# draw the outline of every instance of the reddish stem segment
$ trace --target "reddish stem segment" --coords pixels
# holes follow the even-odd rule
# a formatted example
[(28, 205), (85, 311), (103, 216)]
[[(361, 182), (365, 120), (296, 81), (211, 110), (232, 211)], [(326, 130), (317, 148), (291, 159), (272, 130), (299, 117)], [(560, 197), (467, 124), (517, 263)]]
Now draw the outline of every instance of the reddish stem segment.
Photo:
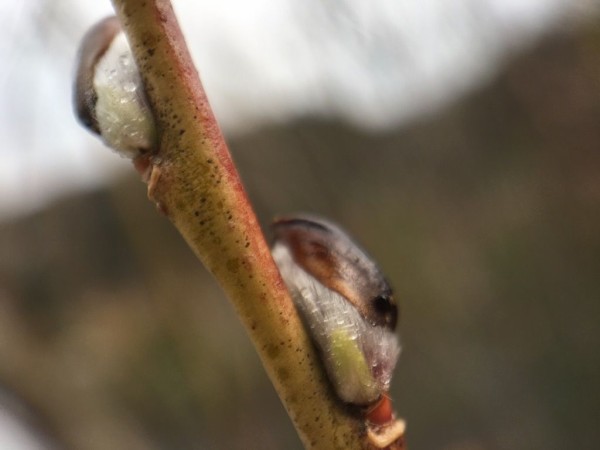
[(391, 400), (387, 393), (384, 393), (378, 402), (368, 410), (367, 415), (367, 420), (371, 423), (377, 426), (382, 426), (389, 423), (393, 421), (393, 409)]

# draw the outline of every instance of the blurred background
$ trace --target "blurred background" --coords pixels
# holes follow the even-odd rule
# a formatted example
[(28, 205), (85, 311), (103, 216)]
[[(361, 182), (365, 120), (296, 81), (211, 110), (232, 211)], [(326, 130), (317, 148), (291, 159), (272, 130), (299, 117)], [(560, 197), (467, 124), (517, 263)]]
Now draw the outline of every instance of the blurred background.
[[(402, 311), (400, 331), (404, 349), (392, 385), (396, 411), (408, 421), (408, 442), (411, 449), (600, 449), (600, 323), (600, 2), (564, 0), (338, 1), (224, 0), (220, 2), (174, 2), (203, 81), (265, 232), (273, 215), (297, 211), (315, 212), (341, 223), (377, 259), (395, 287)], [(228, 301), (167, 220), (155, 211), (130, 163), (116, 156), (77, 124), (71, 112), (71, 85), (76, 48), (82, 35), (95, 21), (112, 12), (109, 0), (31, 0), (0, 3), (0, 20), (5, 37), (0, 43), (0, 392), (0, 448), (13, 450), (54, 449), (300, 449), (301, 445)]]

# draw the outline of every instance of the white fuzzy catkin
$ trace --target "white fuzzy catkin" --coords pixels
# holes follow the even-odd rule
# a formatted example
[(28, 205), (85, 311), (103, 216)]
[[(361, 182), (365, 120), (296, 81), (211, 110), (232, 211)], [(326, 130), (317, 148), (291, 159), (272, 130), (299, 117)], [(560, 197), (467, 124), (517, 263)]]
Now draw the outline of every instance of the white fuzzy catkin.
[(156, 137), (154, 120), (145, 97), (142, 81), (125, 35), (121, 32), (115, 38), (105, 53), (96, 64), (94, 76), (94, 87), (97, 97), (95, 112), (101, 135), (107, 145), (126, 157), (133, 158), (138, 155), (141, 151), (151, 149), (154, 145)]

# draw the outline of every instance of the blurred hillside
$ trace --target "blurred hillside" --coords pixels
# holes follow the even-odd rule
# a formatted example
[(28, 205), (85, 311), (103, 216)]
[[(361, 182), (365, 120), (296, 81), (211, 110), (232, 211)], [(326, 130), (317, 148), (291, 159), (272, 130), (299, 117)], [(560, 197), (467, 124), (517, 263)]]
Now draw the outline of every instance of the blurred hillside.
[[(367, 134), (342, 124), (310, 119), (268, 128), (235, 139), (229, 144), (264, 227), (275, 214), (301, 210), (320, 213), (341, 223), (375, 256), (394, 284), (402, 306), (401, 333), (405, 348), (394, 381), (393, 395), (399, 414), (407, 419), (409, 444), (412, 449), (591, 449), (600, 446), (599, 416), (600, 270), (600, 28), (597, 22), (579, 30), (551, 37), (513, 62), (491, 84), (434, 116), (379, 134)], [(218, 287), (167, 222), (145, 198), (145, 186), (132, 176), (107, 189), (68, 198), (33, 216), (0, 225), (0, 383), (17, 397), (36, 428), (53, 437), (58, 448), (97, 449), (293, 449), (301, 446), (239, 323)]]

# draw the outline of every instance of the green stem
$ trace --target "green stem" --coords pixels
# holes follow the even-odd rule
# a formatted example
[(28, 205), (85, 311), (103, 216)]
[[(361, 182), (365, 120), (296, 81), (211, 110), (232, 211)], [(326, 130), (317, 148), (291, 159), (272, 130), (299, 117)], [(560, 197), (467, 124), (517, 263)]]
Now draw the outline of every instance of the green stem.
[(152, 175), (149, 185), (149, 195), (174, 224), (196, 254), (217, 279), (230, 299), (255, 346), (265, 368), (306, 447), (317, 449), (365, 449), (365, 431), (364, 420), (338, 401), (328, 385), (323, 369), (298, 317), (272, 258), (193, 64), (169, 1), (112, 0), (137, 61), (157, 124), (159, 139), (159, 152), (152, 157)]

